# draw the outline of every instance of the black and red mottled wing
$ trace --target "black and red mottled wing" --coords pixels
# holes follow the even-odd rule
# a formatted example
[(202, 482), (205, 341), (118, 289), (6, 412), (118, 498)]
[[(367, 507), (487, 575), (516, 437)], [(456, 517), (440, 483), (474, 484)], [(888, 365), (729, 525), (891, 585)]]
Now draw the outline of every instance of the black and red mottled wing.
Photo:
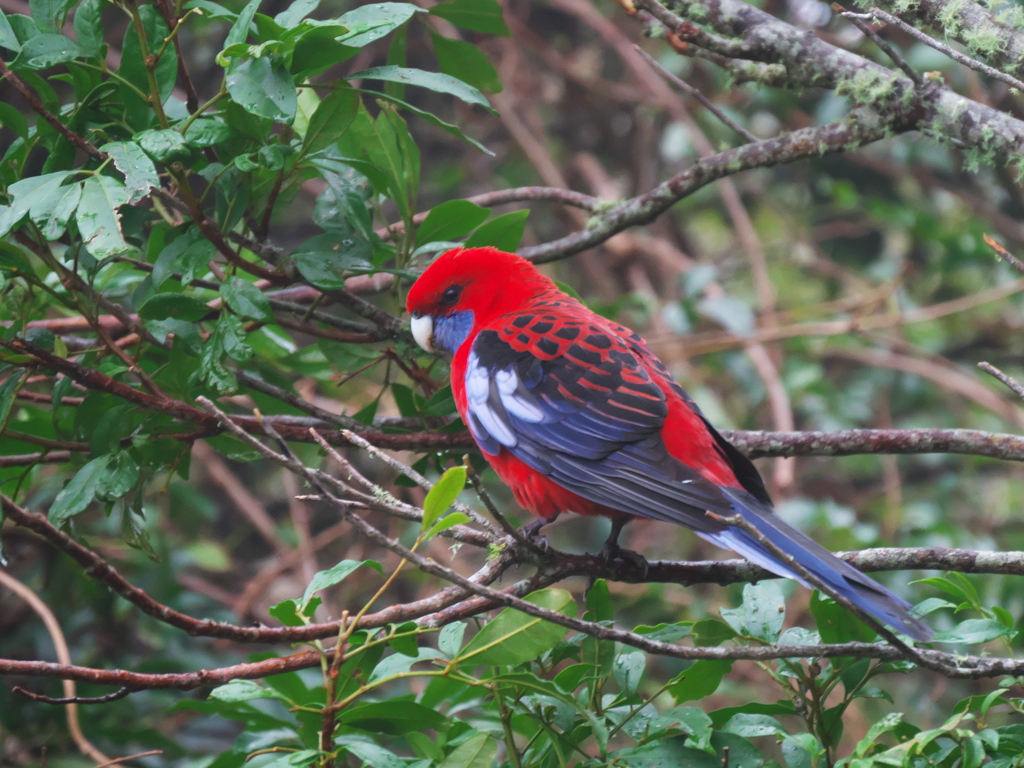
[(704, 514), (707, 509), (729, 514), (732, 506), (716, 485), (668, 454), (660, 433), (669, 410), (665, 394), (628, 346), (628, 341), (593, 324), (542, 309), (517, 315), (500, 328), (480, 332), (472, 345), (466, 369), (467, 421), (476, 441), (485, 452), (495, 456), (503, 448), (527, 465), (589, 501), (635, 515), (682, 524), (703, 532), (717, 532), (723, 527)]
[(612, 330), (621, 337), (632, 352), (647, 365), (660, 382), (680, 396), (683, 401), (700, 419), (715, 443), (715, 449), (732, 470), (741, 486), (758, 500), (770, 506), (772, 501), (760, 474), (750, 459), (743, 454), (724, 438), (704, 415), (697, 403), (676, 381), (662, 362), (654, 354), (640, 335), (623, 326), (612, 324)]

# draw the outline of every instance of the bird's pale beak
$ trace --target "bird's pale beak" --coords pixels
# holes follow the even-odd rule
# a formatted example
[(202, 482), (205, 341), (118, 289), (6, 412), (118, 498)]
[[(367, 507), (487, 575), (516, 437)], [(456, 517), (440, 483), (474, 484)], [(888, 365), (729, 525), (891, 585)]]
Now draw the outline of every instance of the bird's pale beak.
[(428, 352), (434, 352), (431, 342), (433, 335), (433, 317), (428, 314), (413, 313), (411, 321), (411, 329), (413, 337), (419, 346)]

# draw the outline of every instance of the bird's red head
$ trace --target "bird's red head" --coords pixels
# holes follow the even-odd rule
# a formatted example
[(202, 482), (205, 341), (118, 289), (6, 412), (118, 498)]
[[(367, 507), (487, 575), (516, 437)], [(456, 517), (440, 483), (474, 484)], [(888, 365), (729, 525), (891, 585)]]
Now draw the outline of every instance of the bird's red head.
[(490, 247), (449, 250), (440, 256), (427, 268), (410, 289), (405, 306), (412, 315), (412, 331), (417, 342), (426, 350), (454, 353), (469, 336), (474, 327), (479, 328), (495, 318), (521, 308), (530, 299), (557, 289), (553, 282), (537, 270), (533, 264), (519, 256)]

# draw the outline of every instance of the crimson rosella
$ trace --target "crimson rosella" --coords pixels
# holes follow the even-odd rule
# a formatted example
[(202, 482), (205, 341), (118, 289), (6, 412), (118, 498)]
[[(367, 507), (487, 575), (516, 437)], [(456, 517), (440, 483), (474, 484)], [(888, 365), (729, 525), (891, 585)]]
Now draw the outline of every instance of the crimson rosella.
[[(810, 585), (786, 563), (794, 561), (866, 613), (921, 641), (929, 639), (933, 631), (912, 615), (908, 603), (781, 520), (773, 512), (771, 500), (754, 465), (718, 433), (638, 334), (593, 312), (561, 290), (526, 259), (491, 248), (450, 249), (434, 261), (411, 287), (407, 300), (415, 340), (427, 350), (453, 355), (450, 379), (457, 409), (487, 461), (510, 487), (520, 505), (547, 522), (563, 511), (610, 517), (613, 521), (612, 551), (622, 524), (633, 516), (681, 524), (717, 545), (734, 551), (772, 572)], [(788, 558), (785, 562), (747, 530), (724, 521), (738, 515)]]

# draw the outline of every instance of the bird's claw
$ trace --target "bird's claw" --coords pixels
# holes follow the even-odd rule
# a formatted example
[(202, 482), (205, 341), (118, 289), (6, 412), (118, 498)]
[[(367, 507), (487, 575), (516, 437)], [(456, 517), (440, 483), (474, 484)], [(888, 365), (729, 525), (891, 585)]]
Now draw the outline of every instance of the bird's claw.
[(646, 579), (650, 569), (650, 564), (642, 555), (632, 550), (626, 549), (613, 542), (607, 542), (598, 553), (610, 567), (624, 566), (635, 569), (640, 570)]
[(520, 533), (527, 542), (532, 545), (543, 554), (547, 554), (551, 552), (552, 548), (547, 538), (540, 534), (540, 530), (546, 525), (553, 521), (543, 518), (534, 521), (524, 526), (520, 529)]

